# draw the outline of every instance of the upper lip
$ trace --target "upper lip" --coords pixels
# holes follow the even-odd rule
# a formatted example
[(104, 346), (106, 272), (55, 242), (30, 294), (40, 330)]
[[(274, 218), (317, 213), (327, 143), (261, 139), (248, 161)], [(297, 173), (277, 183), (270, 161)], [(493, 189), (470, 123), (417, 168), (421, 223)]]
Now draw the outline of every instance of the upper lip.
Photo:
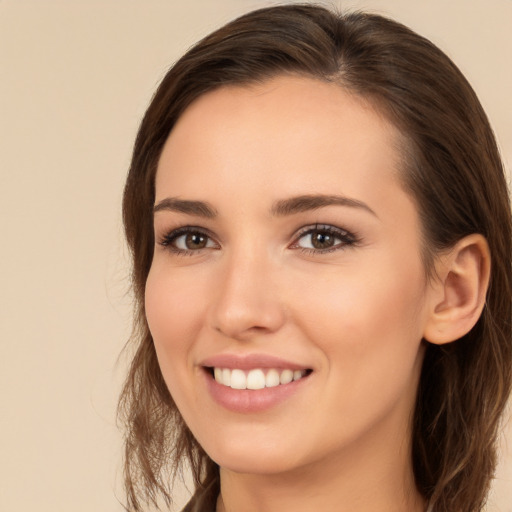
[(205, 359), (200, 362), (200, 366), (214, 368), (212, 367), (223, 368), (249, 370), (259, 368), (263, 369), (273, 368), (297, 370), (309, 369), (308, 366), (283, 359), (275, 356), (264, 354), (256, 354), (219, 354)]

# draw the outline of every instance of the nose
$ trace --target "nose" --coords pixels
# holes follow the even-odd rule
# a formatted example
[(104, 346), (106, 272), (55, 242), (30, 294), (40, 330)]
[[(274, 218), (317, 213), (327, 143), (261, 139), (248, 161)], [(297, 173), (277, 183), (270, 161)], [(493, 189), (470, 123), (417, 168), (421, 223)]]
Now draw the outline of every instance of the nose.
[(223, 262), (218, 279), (219, 286), (210, 310), (212, 328), (218, 332), (229, 338), (243, 341), (259, 335), (277, 332), (285, 322), (285, 311), (280, 298), (276, 270), (272, 268), (272, 264), (262, 255), (234, 254)]

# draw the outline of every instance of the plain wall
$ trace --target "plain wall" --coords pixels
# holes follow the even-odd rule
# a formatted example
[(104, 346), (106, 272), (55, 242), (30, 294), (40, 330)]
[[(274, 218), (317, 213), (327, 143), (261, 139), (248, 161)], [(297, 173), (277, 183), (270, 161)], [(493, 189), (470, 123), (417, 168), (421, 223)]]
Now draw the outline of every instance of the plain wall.
[[(121, 194), (136, 129), (154, 89), (171, 63), (199, 38), (235, 16), (271, 2), (251, 0), (123, 0), (111, 1), (0, 0), (0, 231), (1, 235), (0, 336), (0, 506), (1, 512), (120, 511), (121, 436), (115, 424), (115, 405), (126, 363), (116, 359), (130, 332), (130, 303), (127, 257), (120, 221)], [(432, 39), (454, 59), (475, 87), (497, 133), (508, 169), (512, 161), (512, 0), (369, 0), (335, 3), (347, 8), (365, 8), (391, 15)], [(488, 511), (512, 512), (512, 455), (504, 440), (502, 460)]]

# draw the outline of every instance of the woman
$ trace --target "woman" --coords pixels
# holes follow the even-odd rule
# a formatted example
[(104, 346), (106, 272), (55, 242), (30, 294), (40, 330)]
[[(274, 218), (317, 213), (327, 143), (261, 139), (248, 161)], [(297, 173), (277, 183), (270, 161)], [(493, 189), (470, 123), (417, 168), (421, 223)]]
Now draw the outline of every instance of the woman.
[(403, 26), (382, 17), (360, 13), (339, 15), (317, 6), (293, 5), (263, 9), (243, 16), (205, 38), (174, 65), (160, 85), (141, 124), (126, 185), (123, 208), (126, 236), (133, 255), (133, 285), (137, 302), (135, 335), (137, 348), (119, 406), (127, 425), (125, 476), (130, 510), (142, 511), (145, 503), (171, 503), (169, 484), (185, 462), (191, 466), (197, 491), (185, 511), (346, 510), (464, 512), (482, 510), (495, 466), (497, 431), (511, 385), (511, 235), (510, 208), (503, 168), (488, 121), (472, 89), (453, 63), (435, 46)]

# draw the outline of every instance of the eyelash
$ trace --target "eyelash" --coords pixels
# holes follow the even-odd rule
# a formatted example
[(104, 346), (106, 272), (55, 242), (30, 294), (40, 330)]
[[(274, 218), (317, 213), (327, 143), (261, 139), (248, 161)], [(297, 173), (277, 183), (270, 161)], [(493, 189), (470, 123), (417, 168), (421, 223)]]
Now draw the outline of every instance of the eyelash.
[[(344, 249), (357, 244), (359, 240), (355, 234), (348, 231), (331, 225), (321, 224), (317, 224), (303, 228), (295, 237), (294, 242), (288, 247), (298, 250), (302, 253), (311, 255), (314, 254), (325, 254)], [(198, 235), (204, 237), (209, 241), (214, 240), (207, 230), (198, 227), (190, 226), (186, 226), (172, 230), (163, 236), (158, 243), (174, 254), (182, 256), (192, 256), (201, 252), (205, 249), (209, 249), (212, 247), (207, 247), (196, 249), (180, 249), (174, 245), (179, 238), (186, 235)], [(331, 236), (340, 241), (333, 246), (323, 249), (301, 247), (298, 242), (305, 237), (317, 232), (324, 235)], [(214, 243), (218, 246), (217, 242)]]
[(200, 252), (203, 249), (190, 250), (186, 250), (178, 248), (173, 244), (181, 237), (187, 235), (198, 235), (206, 238), (209, 240), (213, 240), (213, 238), (208, 231), (202, 228), (191, 226), (186, 226), (172, 230), (163, 236), (159, 243), (164, 247), (174, 254), (186, 256), (192, 256)]

